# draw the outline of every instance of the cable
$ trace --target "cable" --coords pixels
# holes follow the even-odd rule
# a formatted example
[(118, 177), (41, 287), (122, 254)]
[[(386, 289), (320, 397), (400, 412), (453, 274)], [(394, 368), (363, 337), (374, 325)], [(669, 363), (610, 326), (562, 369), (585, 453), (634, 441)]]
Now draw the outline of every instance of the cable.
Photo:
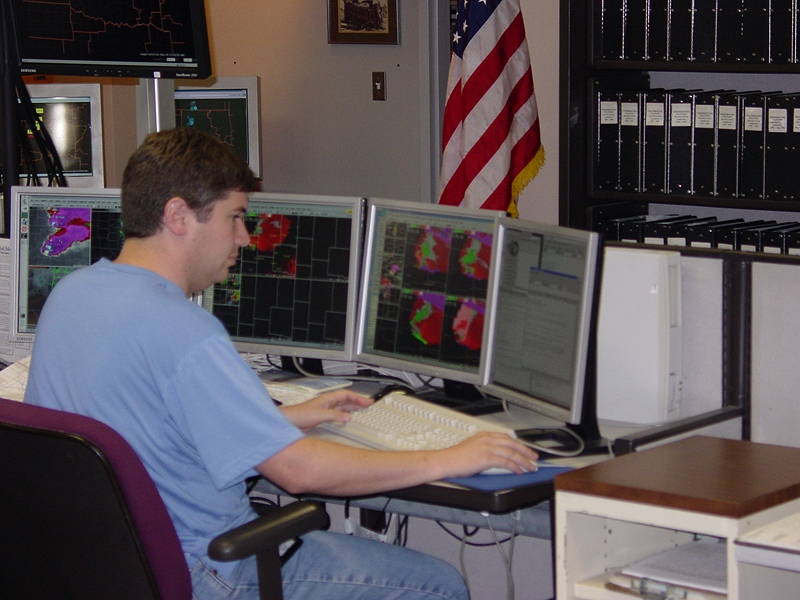
[(512, 519), (512, 528), (510, 538), (504, 541), (510, 541), (509, 552), (507, 555), (501, 544), (505, 542), (500, 542), (494, 529), (488, 513), (481, 513), (485, 518), (494, 541), (504, 563), (507, 577), (507, 600), (514, 600), (515, 592), (512, 569), (513, 565), (513, 555), (514, 543), (516, 536), (517, 519)]
[[(563, 450), (558, 448), (541, 445), (529, 440), (518, 438), (520, 442), (535, 450), (558, 457), (573, 457), (581, 455), (585, 448), (585, 443), (582, 437), (568, 427), (555, 427), (548, 430), (563, 434), (567, 434), (576, 440), (577, 444), (576, 448), (572, 450)], [(502, 403), (504, 412), (513, 420), (523, 425), (528, 425), (511, 413), (508, 401), (503, 398)]]

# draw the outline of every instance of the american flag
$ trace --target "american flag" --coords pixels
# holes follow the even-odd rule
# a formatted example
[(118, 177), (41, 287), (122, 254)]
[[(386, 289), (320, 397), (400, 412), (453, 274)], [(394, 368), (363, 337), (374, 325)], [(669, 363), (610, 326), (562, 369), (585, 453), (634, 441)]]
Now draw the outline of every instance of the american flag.
[(519, 0), (458, 0), (456, 26), (453, 38), (442, 139), (443, 152), (439, 191), (439, 203), (508, 211), (517, 217), (516, 200), (520, 192), (534, 177), (544, 162), (544, 149), (541, 143), (538, 114), (534, 91), (532, 72)]

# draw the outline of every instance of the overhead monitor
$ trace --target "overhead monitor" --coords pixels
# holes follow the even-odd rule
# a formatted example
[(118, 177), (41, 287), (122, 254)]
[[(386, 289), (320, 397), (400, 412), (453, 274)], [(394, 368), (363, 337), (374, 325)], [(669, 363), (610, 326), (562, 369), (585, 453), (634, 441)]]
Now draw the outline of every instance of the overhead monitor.
[(244, 219), (250, 233), (250, 244), (243, 249), (227, 280), (204, 292), (203, 306), (221, 320), (239, 350), (309, 359), (352, 360), (353, 354), (357, 295), (360, 269), (363, 208), (362, 198), (266, 193), (255, 193), (250, 196), (249, 209)]
[(495, 227), (501, 212), (371, 198), (368, 207), (364, 268), (360, 300), (357, 359), (362, 362), (472, 384), (483, 383), (485, 375), (484, 325), (489, 295)]
[(597, 233), (526, 221), (505, 218), (500, 220), (497, 239), (498, 251), (494, 267), (496, 275), (487, 345), (489, 358), (487, 392), (502, 399), (567, 424), (592, 426), (585, 419), (596, 419), (595, 408), (584, 403), (587, 396), (592, 400), (595, 353), (594, 349), (601, 260), (602, 256), (600, 238)]
[(220, 77), (211, 83), (199, 82), (190, 86), (177, 86), (174, 93), (176, 116), (176, 126), (192, 127), (199, 129), (216, 137), (233, 148), (240, 157), (248, 163), (256, 177), (260, 177), (261, 153), (260, 149), (259, 88), (259, 77)]
[[(27, 88), (36, 114), (52, 139), (64, 170), (64, 174), (70, 187), (84, 188), (89, 187), (100, 188), (104, 187), (104, 169), (101, 91), (101, 84), (29, 84)], [(29, 123), (25, 121), (24, 125), (27, 136), (26, 144), (32, 160), (34, 174), (40, 185), (47, 185), (48, 171), (42, 157), (42, 152), (35, 140)], [(33, 184), (24, 158), (21, 153), (18, 171), (23, 184)]]
[(41, 311), (49, 294), (58, 281), (71, 272), (90, 265), (103, 258), (115, 260), (121, 250), (123, 239), (121, 223), (120, 194), (119, 189), (75, 189), (55, 187), (16, 187), (11, 187), (11, 269), (9, 334), (12, 341), (32, 341)]
[(107, 0), (10, 0), (16, 37), (19, 69), (22, 75), (35, 74), (153, 78), (183, 78), (204, 79), (211, 75), (211, 68), (204, 0), (162, 0), (156, 3), (135, 0), (128, 2), (111, 2)]

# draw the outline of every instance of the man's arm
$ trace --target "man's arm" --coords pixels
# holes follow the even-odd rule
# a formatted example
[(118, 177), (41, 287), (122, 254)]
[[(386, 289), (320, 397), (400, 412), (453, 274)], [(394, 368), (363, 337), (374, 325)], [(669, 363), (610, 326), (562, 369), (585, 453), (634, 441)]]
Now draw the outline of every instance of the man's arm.
[(518, 474), (530, 469), (530, 462), (538, 458), (534, 451), (504, 433), (480, 433), (451, 448), (435, 451), (383, 451), (364, 449), (313, 438), (300, 439), (259, 465), (257, 471), (291, 494), (310, 493), (345, 496), (372, 494), (426, 483), (448, 477), (468, 476), (493, 467), (506, 468)]

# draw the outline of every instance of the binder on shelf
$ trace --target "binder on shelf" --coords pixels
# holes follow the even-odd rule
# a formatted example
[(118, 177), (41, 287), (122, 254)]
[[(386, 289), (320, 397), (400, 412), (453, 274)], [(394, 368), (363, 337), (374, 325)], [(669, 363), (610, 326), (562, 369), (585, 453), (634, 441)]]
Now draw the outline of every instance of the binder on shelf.
[(793, 255), (800, 256), (800, 231), (791, 231), (785, 233), (785, 253), (789, 255)]
[(672, 226), (697, 220), (697, 217), (692, 215), (685, 215), (672, 219), (672, 218), (642, 223), (642, 233), (643, 243), (654, 245), (666, 245), (669, 234)]
[(761, 238), (761, 252), (773, 254), (787, 254), (787, 237), (791, 234), (800, 232), (800, 224), (795, 224), (794, 227), (776, 230), (771, 230), (763, 232)]
[(792, 228), (799, 223), (779, 223), (781, 224), (759, 226), (759, 227), (749, 228), (738, 233), (735, 249), (746, 252), (762, 252), (763, 246), (763, 234), (766, 232), (772, 232), (785, 231)]
[(604, 235), (606, 240), (618, 241), (618, 230), (613, 223), (615, 220), (632, 217), (643, 217), (647, 212), (647, 205), (641, 202), (613, 202), (606, 204), (597, 204), (586, 207), (586, 228), (592, 231), (596, 231)]
[(621, 221), (619, 224), (619, 241), (629, 243), (644, 243), (644, 225), (660, 221), (670, 221), (683, 220), (686, 218), (680, 215), (671, 214), (669, 215), (645, 215), (643, 219), (639, 220)]
[(741, 39), (743, 0), (718, 0), (717, 11), (717, 61), (724, 63), (739, 63), (741, 56)]
[(599, 32), (600, 42), (600, 58), (608, 60), (618, 60), (622, 59), (623, 38), (623, 16), (624, 0), (601, 0), (598, 13), (599, 21), (595, 30)]
[(653, 89), (641, 92), (644, 120), (642, 143), (642, 192), (653, 193), (666, 193), (666, 168), (668, 120), (668, 93), (663, 89)]
[(714, 62), (716, 59), (716, 46), (715, 42), (717, 38), (716, 28), (717, 22), (717, 0), (694, 0), (694, 21), (692, 31), (692, 51), (691, 60), (698, 62)]
[(667, 42), (668, 0), (650, 0), (650, 2), (645, 2), (647, 14), (646, 21), (646, 35), (647, 45), (646, 52), (647, 60), (654, 61), (666, 61), (668, 57), (667, 52)]
[(593, 180), (595, 189), (604, 190), (619, 190), (619, 108), (618, 95), (616, 91), (599, 90), (597, 94), (597, 130), (595, 156), (595, 169)]
[(642, 174), (641, 139), (641, 93), (637, 91), (620, 91), (618, 95), (619, 111), (619, 190), (625, 192), (640, 192), (642, 188), (641, 180)]
[(789, 173), (787, 167), (790, 161), (792, 126), (791, 119), (793, 106), (797, 103), (797, 97), (788, 95), (766, 96), (765, 108), (766, 112), (764, 153), (764, 197), (769, 200), (790, 200), (795, 192), (789, 187)]
[(740, 225), (734, 225), (730, 227), (724, 227), (715, 231), (715, 247), (719, 249), (728, 250), (735, 250), (738, 245), (738, 237), (741, 232), (752, 228), (772, 224), (777, 224), (776, 221), (757, 220), (744, 223)]
[(740, 120), (741, 141), (739, 157), (739, 196), (744, 198), (757, 199), (764, 199), (764, 150), (766, 125), (766, 96), (761, 94), (747, 94), (741, 96), (742, 101), (740, 113)]
[(598, 223), (594, 230), (602, 234), (606, 241), (620, 241), (620, 227), (622, 223), (630, 221), (643, 221), (646, 215), (642, 214), (641, 215), (618, 217), (600, 221)]
[(692, 52), (691, 41), (692, 43), (693, 7), (693, 0), (672, 0), (668, 5), (668, 21), (667, 25), (668, 35), (668, 60), (681, 62), (690, 60)]
[(795, 0), (770, 0), (769, 52), (768, 63), (787, 64), (795, 62), (794, 42), (797, 32), (796, 28), (798, 15), (798, 6)]
[(689, 246), (689, 242), (693, 228), (708, 224), (717, 222), (717, 217), (711, 217), (697, 218), (690, 221), (671, 224), (667, 225), (666, 240), (666, 244), (672, 246)]
[(674, 91), (670, 93), (668, 110), (669, 118), (667, 153), (667, 193), (684, 195), (692, 193), (692, 164), (693, 124), (695, 92), (687, 91)]
[(698, 248), (717, 248), (716, 237), (716, 232), (721, 229), (746, 223), (742, 217), (704, 224), (699, 224), (686, 229), (686, 240), (688, 246)]
[(714, 180), (714, 196), (729, 198), (738, 197), (738, 166), (739, 144), (739, 94), (729, 93), (731, 94), (719, 94), (716, 100), (715, 139)]
[(717, 107), (719, 95), (715, 93), (701, 93), (696, 95), (693, 126), (694, 130), (692, 152), (692, 188), (691, 193), (702, 196), (714, 196), (715, 188), (714, 184), (715, 178), (716, 138), (715, 132)]
[(629, 0), (625, 3), (623, 20), (624, 32), (622, 54), (625, 60), (639, 61), (647, 60), (646, 54), (647, 40), (647, 2), (632, 2)]
[(769, 10), (770, 0), (746, 0), (742, 5), (741, 34), (740, 38), (741, 48), (740, 58), (742, 63), (755, 64), (767, 64), (769, 53), (770, 12)]
[(793, 101), (790, 117), (791, 121), (790, 126), (790, 149), (788, 159), (786, 166), (786, 174), (787, 178), (786, 183), (790, 200), (800, 200), (800, 95), (796, 95), (791, 97)]

